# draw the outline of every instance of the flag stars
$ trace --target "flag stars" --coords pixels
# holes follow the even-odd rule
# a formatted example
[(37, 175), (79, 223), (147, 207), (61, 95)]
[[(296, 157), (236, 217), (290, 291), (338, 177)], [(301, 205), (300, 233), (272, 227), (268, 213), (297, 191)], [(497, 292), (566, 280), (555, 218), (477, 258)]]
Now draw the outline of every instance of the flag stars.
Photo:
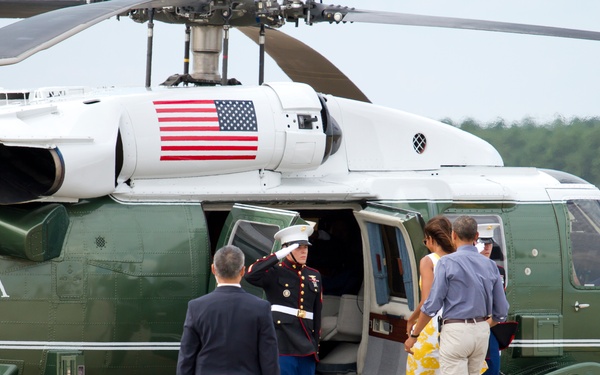
[(252, 101), (224, 100), (220, 101), (216, 99), (215, 103), (218, 115), (220, 128), (221, 131), (257, 131), (257, 121), (254, 106)]

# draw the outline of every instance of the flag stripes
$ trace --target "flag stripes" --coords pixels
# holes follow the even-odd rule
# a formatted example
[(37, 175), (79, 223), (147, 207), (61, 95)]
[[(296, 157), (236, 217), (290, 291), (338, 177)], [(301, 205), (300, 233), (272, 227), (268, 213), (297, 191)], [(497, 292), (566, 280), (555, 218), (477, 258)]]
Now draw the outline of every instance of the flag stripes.
[(258, 126), (253, 101), (227, 100), (170, 100), (153, 102), (159, 123), (161, 152), (160, 161), (187, 160), (256, 160), (258, 149)]

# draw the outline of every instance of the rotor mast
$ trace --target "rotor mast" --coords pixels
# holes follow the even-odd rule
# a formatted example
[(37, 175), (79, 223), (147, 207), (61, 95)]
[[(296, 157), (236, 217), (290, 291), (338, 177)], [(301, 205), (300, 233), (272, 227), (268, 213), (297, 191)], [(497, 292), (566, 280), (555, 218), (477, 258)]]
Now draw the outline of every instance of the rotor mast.
[(194, 81), (200, 81), (209, 84), (218, 84), (221, 80), (221, 76), (219, 72), (219, 62), (222, 51), (223, 36), (224, 30), (222, 26), (195, 26), (191, 25), (191, 32), (192, 72), (189, 74)]

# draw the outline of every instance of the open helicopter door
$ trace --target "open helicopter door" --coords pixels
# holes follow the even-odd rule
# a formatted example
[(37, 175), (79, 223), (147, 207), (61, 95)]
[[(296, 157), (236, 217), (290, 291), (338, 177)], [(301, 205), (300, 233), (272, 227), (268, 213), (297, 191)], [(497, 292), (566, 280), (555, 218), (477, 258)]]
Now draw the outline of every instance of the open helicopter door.
[(402, 345), (407, 337), (405, 320), (417, 306), (419, 301), (418, 270), (417, 260), (428, 252), (422, 243), (424, 236), (424, 221), (419, 213), (395, 207), (393, 202), (381, 203), (372, 202), (363, 210), (355, 213), (363, 237), (364, 259), (365, 263), (364, 292), (363, 338), (358, 355), (358, 372), (362, 374), (404, 374), (407, 355)]
[[(239, 204), (234, 204), (223, 226), (217, 245), (217, 249), (227, 245), (233, 245), (238, 247), (244, 252), (246, 269), (257, 260), (271, 253), (274, 249), (275, 243), (274, 234), (281, 229), (295, 224), (300, 220), (300, 216), (297, 212), (254, 206)], [(245, 290), (260, 297), (263, 297), (263, 290), (242, 280), (242, 285)], [(209, 290), (213, 290), (216, 285), (216, 281), (211, 277)]]

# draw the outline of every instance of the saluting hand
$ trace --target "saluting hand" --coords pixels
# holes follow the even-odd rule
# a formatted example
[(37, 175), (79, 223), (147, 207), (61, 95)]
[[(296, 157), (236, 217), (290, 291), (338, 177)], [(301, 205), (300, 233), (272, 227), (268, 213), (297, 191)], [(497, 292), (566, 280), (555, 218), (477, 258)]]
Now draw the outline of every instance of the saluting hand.
[(290, 253), (294, 250), (299, 247), (299, 244), (296, 243), (275, 252), (276, 255), (278, 260), (282, 260), (284, 258)]

